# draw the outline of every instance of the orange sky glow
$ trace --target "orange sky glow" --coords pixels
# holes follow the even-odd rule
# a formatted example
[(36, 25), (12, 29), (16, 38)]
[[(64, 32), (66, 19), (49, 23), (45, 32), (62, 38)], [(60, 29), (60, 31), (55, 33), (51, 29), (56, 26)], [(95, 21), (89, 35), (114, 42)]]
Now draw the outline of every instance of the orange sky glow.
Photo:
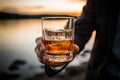
[(40, 14), (61, 14), (68, 15), (79, 16), (82, 10), (82, 9), (86, 2), (86, 0), (0, 0), (0, 12), (8, 12), (13, 13), (33, 15)]

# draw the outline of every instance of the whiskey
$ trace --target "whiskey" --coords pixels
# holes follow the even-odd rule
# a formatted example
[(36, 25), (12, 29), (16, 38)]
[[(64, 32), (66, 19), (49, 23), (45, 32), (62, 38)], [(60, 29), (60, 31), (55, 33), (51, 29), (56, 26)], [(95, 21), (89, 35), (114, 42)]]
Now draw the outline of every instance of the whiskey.
[(73, 52), (72, 54), (73, 50), (73, 44), (74, 42), (73, 39), (74, 41), (73, 36), (73, 30), (71, 29), (67, 30), (59, 29), (61, 30), (56, 30), (48, 31), (50, 30), (45, 30), (45, 34), (43, 35), (45, 35), (44, 40), (45, 47), (45, 51), (48, 55), (49, 57), (49, 61), (52, 62), (67, 62), (72, 60), (73, 58)]
[(68, 54), (72, 51), (73, 47), (72, 49), (73, 45), (73, 40), (44, 40), (46, 51), (48, 54)]

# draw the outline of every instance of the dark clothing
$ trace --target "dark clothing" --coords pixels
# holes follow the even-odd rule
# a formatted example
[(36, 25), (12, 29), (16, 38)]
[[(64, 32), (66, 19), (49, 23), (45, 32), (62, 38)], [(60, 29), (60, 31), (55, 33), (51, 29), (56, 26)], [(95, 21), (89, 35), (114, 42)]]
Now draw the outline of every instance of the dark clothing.
[(112, 74), (105, 69), (103, 70), (101, 70), (101, 72), (99, 76), (98, 75), (97, 80), (120, 80), (120, 78)]
[[(91, 36), (92, 33), (95, 29), (96, 33), (96, 36), (95, 41), (89, 62), (88, 67), (88, 71), (86, 76), (86, 80), (95, 80), (105, 71), (106, 74), (106, 66), (110, 63), (111, 59), (115, 59), (114, 58), (112, 55), (112, 49), (114, 37), (117, 24), (119, 9), (119, 4), (118, 0), (88, 0), (87, 3), (88, 4), (84, 7), (82, 15), (80, 16), (76, 22), (75, 27), (75, 43), (79, 45), (81, 50), (83, 50), (84, 46)], [(103, 80), (105, 79), (100, 79)], [(98, 80), (100, 80), (99, 78)]]
[[(86, 80), (120, 80), (120, 76), (113, 75), (109, 70), (107, 66), (116, 61), (116, 59), (118, 63), (115, 64), (119, 64), (120, 61), (114, 57), (112, 51), (113, 43), (115, 35), (115, 32), (117, 24), (118, 18), (119, 8), (119, 0), (88, 0), (86, 5), (83, 9), (83, 13), (82, 14), (77, 20), (75, 23), (75, 44), (79, 45), (80, 49), (80, 51), (84, 49), (85, 44), (87, 43), (90, 38), (93, 31), (96, 31), (96, 35), (94, 45), (92, 50), (90, 59), (88, 64), (88, 68), (86, 76)], [(47, 75), (53, 76), (54, 75), (61, 70), (57, 71), (53, 71), (48, 65), (49, 68), (46, 68), (46, 71)], [(53, 72), (52, 74), (47, 72)], [(63, 69), (62, 67), (61, 71)]]
[(120, 9), (119, 11), (119, 15), (118, 19), (117, 24), (115, 35), (115, 38), (113, 44), (112, 53), (113, 51), (113, 56), (115, 56), (117, 60), (118, 58), (120, 61)]
[(115, 37), (113, 43), (112, 53), (113, 59), (112, 57), (110, 63), (106, 66), (107, 72), (108, 70), (110, 74), (111, 73), (116, 76), (120, 76), (120, 9), (119, 11), (119, 15), (118, 19), (117, 24), (115, 35)]

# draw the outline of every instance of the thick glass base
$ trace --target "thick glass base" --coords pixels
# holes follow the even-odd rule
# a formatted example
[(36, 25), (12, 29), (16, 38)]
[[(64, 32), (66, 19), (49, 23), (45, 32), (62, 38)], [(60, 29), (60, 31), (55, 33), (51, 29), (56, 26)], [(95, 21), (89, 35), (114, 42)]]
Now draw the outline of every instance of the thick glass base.
[(68, 62), (72, 60), (73, 58), (73, 53), (69, 53), (67, 54), (48, 54), (49, 58), (49, 61), (52, 62)]

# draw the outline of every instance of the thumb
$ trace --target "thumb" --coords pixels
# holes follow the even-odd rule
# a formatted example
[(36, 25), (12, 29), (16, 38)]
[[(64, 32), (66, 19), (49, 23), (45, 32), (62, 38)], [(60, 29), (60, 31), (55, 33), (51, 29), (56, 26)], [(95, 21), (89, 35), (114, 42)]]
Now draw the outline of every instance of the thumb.
[(79, 51), (80, 49), (78, 45), (74, 44), (73, 47), (73, 54), (76, 55)]

